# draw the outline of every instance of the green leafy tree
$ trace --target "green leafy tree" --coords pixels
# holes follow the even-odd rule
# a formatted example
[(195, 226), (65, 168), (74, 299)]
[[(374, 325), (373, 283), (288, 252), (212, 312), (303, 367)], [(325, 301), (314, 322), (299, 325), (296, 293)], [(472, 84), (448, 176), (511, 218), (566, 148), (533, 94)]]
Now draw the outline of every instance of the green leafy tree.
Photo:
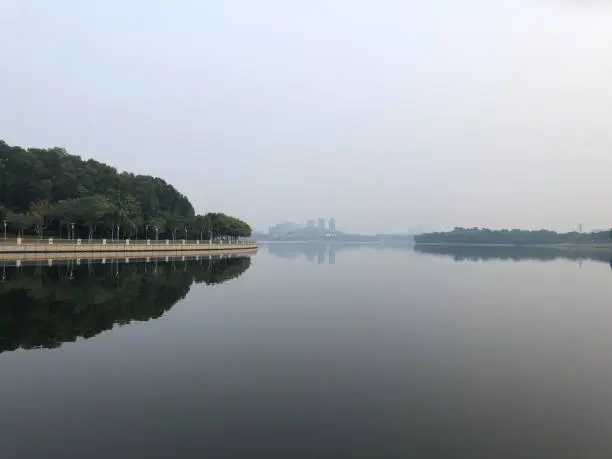
[(573, 244), (608, 242), (610, 235), (608, 231), (603, 231), (588, 233), (574, 232), (560, 233), (548, 230), (528, 230), (510, 229), (495, 230), (484, 228), (464, 228), (458, 227), (448, 232), (425, 233), (415, 236), (415, 243), (420, 244), (492, 244), (515, 245)]
[(154, 217), (148, 221), (149, 231), (150, 238), (157, 238), (159, 234), (163, 235), (166, 231), (166, 220), (161, 217)]
[[(87, 233), (90, 238), (98, 236), (107, 237), (119, 227), (122, 233), (131, 237), (145, 236), (147, 227), (157, 226), (160, 237), (171, 238), (174, 233), (179, 237), (184, 236), (186, 226), (190, 237), (194, 235), (230, 239), (250, 235), (250, 228), (245, 222), (226, 215), (215, 213), (197, 217), (189, 199), (161, 178), (127, 173), (118, 173), (115, 168), (91, 159), (86, 161), (78, 156), (71, 155), (61, 148), (40, 149), (11, 146), (0, 140), (0, 204), (5, 210), (4, 214), (10, 223), (9, 231), (22, 233), (33, 228), (40, 237), (46, 232), (55, 235), (71, 234), (73, 223), (75, 234)], [(94, 205), (88, 210), (86, 204)]]
[(10, 213), (6, 219), (18, 230), (18, 237), (24, 237), (26, 229), (32, 228), (35, 223), (35, 218), (32, 214), (26, 213)]
[(44, 201), (39, 201), (31, 205), (29, 212), (31, 216), (32, 220), (34, 224), (36, 233), (42, 238), (45, 230), (48, 228), (52, 221), (54, 214), (55, 210), (53, 206), (47, 201), (43, 200)]
[(108, 217), (114, 214), (116, 210), (115, 206), (105, 197), (100, 195), (91, 196), (80, 198), (73, 201), (73, 212), (79, 222), (88, 228), (88, 239), (93, 239), (97, 226), (107, 221)]

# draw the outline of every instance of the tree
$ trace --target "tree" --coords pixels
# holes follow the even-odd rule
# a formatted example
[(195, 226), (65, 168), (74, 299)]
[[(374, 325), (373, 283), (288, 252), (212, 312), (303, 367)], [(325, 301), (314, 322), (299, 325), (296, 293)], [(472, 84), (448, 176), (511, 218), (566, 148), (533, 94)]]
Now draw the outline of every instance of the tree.
[(34, 223), (34, 219), (31, 214), (23, 213), (12, 213), (8, 215), (7, 219), (14, 227), (18, 229), (18, 237), (23, 237), (26, 229), (32, 227)]
[(62, 231), (62, 227), (66, 226), (70, 239), (72, 237), (70, 232), (71, 230), (71, 224), (75, 219), (76, 211), (74, 202), (73, 198), (69, 200), (63, 200), (56, 203), (54, 207), (54, 211), (55, 217), (58, 222), (59, 236), (61, 239)]
[(156, 225), (160, 236), (171, 237), (175, 227), (183, 235), (186, 226), (192, 234), (203, 236), (207, 232), (209, 237), (235, 238), (250, 234), (250, 227), (240, 220), (223, 214), (209, 214), (197, 216), (189, 199), (161, 178), (124, 172), (119, 174), (115, 168), (91, 159), (86, 161), (78, 156), (68, 154), (63, 148), (40, 149), (11, 146), (0, 140), (0, 203), (5, 209), (4, 216), (11, 215), (9, 230), (23, 232), (34, 228), (39, 237), (48, 232), (62, 236), (64, 228), (71, 230), (74, 223), (75, 234), (86, 230), (91, 238), (101, 235), (108, 235), (119, 227), (132, 237), (145, 236), (147, 224), (151, 230)]
[(50, 224), (54, 215), (55, 210), (53, 206), (47, 201), (42, 200), (35, 203), (30, 206), (29, 214), (30, 214), (35, 227), (35, 230), (41, 239), (44, 232)]
[(148, 221), (149, 231), (153, 231), (156, 233), (152, 233), (150, 234), (155, 234), (156, 239), (157, 239), (159, 234), (161, 234), (165, 233), (166, 229), (166, 221), (161, 217), (155, 217), (151, 219)]
[(457, 228), (449, 232), (426, 233), (415, 236), (415, 243), (420, 244), (434, 243), (439, 244), (489, 244), (522, 245), (565, 244), (600, 243), (609, 241), (610, 233), (606, 231), (587, 233), (580, 233), (575, 231), (566, 233), (559, 233), (547, 230), (535, 230), (535, 231), (512, 229), (493, 230), (485, 228)]
[(106, 197), (99, 195), (95, 195), (93, 196), (80, 198), (73, 201), (73, 211), (78, 221), (88, 227), (88, 239), (92, 239), (98, 225), (104, 223), (110, 215), (112, 215), (117, 211), (114, 205), (110, 203)]

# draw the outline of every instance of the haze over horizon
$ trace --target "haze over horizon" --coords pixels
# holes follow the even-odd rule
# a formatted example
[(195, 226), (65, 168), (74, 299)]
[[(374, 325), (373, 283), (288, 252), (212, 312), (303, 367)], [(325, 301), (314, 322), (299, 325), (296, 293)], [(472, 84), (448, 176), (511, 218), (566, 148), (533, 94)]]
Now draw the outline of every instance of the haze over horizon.
[(582, 222), (585, 230), (611, 227), (612, 219), (607, 210), (612, 151), (612, 62), (609, 50), (612, 39), (612, 4), (556, 0), (465, 0), (430, 2), (387, 1), (382, 4), (352, 0), (285, 2), (280, 0), (205, 2), (193, 0), (157, 3), (138, 0), (27, 2), (8, 0), (0, 8), (0, 56), (6, 67), (0, 77), (0, 138), (13, 145), (43, 148), (57, 146), (131, 172), (161, 176), (189, 197), (198, 212), (223, 211), (247, 220), (256, 229), (264, 229), (278, 222), (335, 216), (339, 229), (363, 232), (403, 232), (420, 224), (429, 229), (471, 226), (573, 230)]

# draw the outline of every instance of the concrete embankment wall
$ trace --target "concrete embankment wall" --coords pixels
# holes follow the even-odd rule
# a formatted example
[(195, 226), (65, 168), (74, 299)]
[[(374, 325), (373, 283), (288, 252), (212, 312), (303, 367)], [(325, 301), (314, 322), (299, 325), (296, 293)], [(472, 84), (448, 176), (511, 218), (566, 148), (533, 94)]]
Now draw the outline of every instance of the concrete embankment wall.
[(150, 254), (162, 254), (207, 253), (221, 253), (257, 250), (257, 243), (212, 243), (204, 242), (154, 243), (150, 244), (140, 243), (115, 242), (107, 243), (58, 243), (29, 242), (19, 244), (15, 243), (5, 244), (0, 244), (0, 257), (5, 259), (7, 255), (39, 254), (47, 256), (62, 254), (69, 254), (73, 256), (80, 254), (84, 255), (101, 254), (116, 254), (121, 256), (129, 254), (136, 254), (143, 256)]
[(149, 261), (169, 259), (193, 259), (213, 257), (215, 258), (228, 257), (251, 256), (257, 254), (257, 249), (242, 249), (238, 250), (191, 251), (155, 252), (96, 252), (76, 253), (72, 252), (54, 253), (0, 253), (0, 264), (5, 263), (15, 263), (19, 266), (23, 266), (29, 262), (37, 262), (41, 261), (46, 262), (50, 265), (54, 262), (58, 262), (70, 260), (76, 260), (78, 265), (81, 260), (99, 261), (103, 263), (113, 260), (121, 260), (126, 262)]

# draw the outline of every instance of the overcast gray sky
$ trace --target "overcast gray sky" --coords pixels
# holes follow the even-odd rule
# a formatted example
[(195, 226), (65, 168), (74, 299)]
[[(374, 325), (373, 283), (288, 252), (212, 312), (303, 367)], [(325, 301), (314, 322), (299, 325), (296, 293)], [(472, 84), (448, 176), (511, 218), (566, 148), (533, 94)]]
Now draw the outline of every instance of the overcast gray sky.
[(575, 228), (581, 221), (587, 229), (612, 225), (612, 6), (607, 1), (501, 0), (333, 0), (101, 1), (65, 0), (43, 1), (0, 0), (0, 137), (11, 144), (42, 147), (63, 146), (72, 153), (101, 160), (123, 170), (162, 176), (190, 197), (198, 212), (223, 211), (245, 219), (261, 230), (278, 221), (336, 216), (339, 229), (362, 231), (402, 231), (419, 224), (431, 229), (460, 226)]

